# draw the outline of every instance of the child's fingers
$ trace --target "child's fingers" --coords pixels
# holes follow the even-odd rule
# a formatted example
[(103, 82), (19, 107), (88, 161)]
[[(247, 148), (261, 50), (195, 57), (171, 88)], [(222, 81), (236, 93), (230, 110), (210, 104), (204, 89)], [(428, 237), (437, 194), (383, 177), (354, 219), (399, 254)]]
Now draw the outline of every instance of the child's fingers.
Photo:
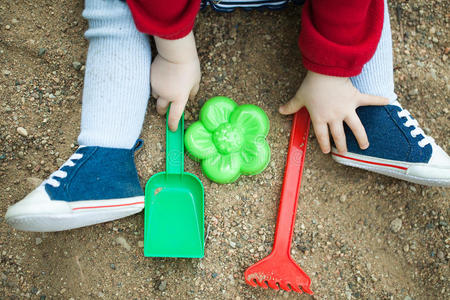
[(281, 106), (280, 105), (279, 111), (281, 114), (286, 115), (292, 114), (296, 112), (304, 106), (303, 101), (296, 95), (289, 101), (285, 104)]
[(313, 120), (314, 131), (320, 147), (322, 152), (326, 154), (330, 152), (330, 141), (328, 131), (328, 127), (326, 123), (314, 122)]
[(194, 85), (195, 86), (191, 89), (189, 97), (189, 100), (194, 100), (194, 99), (197, 94), (199, 90), (199, 84), (197, 83), (198, 84)]
[(185, 107), (185, 103), (181, 104), (178, 103), (180, 102), (172, 102), (169, 113), (168, 120), (169, 129), (173, 132), (177, 130), (179, 121), (181, 117)]
[(342, 122), (335, 122), (330, 124), (330, 130), (333, 137), (334, 142), (338, 151), (340, 154), (344, 154), (347, 152), (346, 139)]
[(390, 104), (389, 103), (389, 99), (388, 99), (384, 97), (371, 95), (365, 94), (361, 94), (359, 101), (359, 105), (362, 106), (377, 105), (381, 106)]
[(159, 114), (162, 115), (166, 114), (169, 104), (170, 103), (169, 100), (159, 97), (158, 99), (157, 97), (156, 109)]
[(368, 138), (363, 125), (360, 120), (357, 114), (355, 112), (354, 114), (346, 119), (345, 120), (346, 123), (349, 127), (353, 133), (357, 141), (360, 148), (364, 150), (368, 148), (369, 147), (369, 143)]

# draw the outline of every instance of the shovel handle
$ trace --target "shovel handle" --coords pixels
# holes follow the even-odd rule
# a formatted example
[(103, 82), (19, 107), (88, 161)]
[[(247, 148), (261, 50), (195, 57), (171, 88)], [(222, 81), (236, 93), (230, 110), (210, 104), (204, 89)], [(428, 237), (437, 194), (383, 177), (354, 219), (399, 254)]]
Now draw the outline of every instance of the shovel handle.
[(181, 117), (179, 121), (177, 130), (174, 132), (171, 131), (168, 126), (168, 118), (170, 107), (166, 117), (166, 172), (170, 174), (182, 174), (184, 170), (184, 113)]

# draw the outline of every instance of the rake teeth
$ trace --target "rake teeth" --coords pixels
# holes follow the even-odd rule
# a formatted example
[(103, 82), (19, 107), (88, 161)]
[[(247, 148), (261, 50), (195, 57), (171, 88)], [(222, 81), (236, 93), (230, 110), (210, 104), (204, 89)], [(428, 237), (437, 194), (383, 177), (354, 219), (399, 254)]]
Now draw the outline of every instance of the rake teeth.
[(245, 278), (247, 284), (249, 284), (251, 286), (255, 287), (257, 286), (257, 282), (256, 279), (253, 278), (252, 280), (247, 280), (249, 279)]
[(301, 286), (302, 290), (306, 293), (312, 295), (314, 294), (312, 290), (310, 290), (309, 286)]
[(256, 279), (257, 282), (259, 286), (260, 286), (265, 289), (269, 288), (268, 287), (265, 282), (266, 281), (260, 281)]
[(271, 288), (275, 290), (279, 290), (279, 288), (276, 281), (271, 280), (267, 281), (267, 282), (270, 288)]
[(280, 288), (286, 291), (291, 291), (291, 289), (290, 289), (288, 284), (286, 283), (288, 282), (282, 281), (280, 283), (279, 281)]
[(301, 294), (302, 293), (303, 293), (302, 289), (300, 289), (298, 285), (295, 285), (289, 284), (290, 288), (294, 291)]

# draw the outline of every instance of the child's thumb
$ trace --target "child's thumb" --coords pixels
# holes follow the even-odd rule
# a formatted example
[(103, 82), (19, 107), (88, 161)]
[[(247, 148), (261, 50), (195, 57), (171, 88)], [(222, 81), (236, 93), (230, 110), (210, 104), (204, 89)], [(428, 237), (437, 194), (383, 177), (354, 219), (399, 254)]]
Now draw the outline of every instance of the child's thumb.
[(279, 107), (279, 112), (284, 115), (287, 115), (292, 114), (296, 112), (304, 106), (304, 105), (300, 98), (297, 95), (295, 96), (285, 104)]
[(384, 97), (371, 95), (365, 94), (361, 94), (360, 101), (360, 106), (366, 106), (375, 105), (379, 106), (388, 105), (390, 101), (389, 100), (389, 99)]

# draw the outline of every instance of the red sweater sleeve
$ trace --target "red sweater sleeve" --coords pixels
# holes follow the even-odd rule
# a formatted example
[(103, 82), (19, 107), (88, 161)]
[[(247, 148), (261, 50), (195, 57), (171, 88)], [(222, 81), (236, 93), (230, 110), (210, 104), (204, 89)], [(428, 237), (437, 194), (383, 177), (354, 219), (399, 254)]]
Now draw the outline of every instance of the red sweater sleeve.
[(137, 29), (142, 32), (151, 35), (157, 36), (166, 39), (170, 39), (172, 40), (181, 38), (187, 35), (193, 28), (195, 19), (200, 7), (200, 0), (127, 0), (127, 3), (132, 13)]
[(358, 75), (361, 71), (364, 64), (370, 60), (374, 53), (378, 44), (383, 26), (384, 6), (383, 0), (307, 0), (303, 8), (302, 17), (302, 27), (299, 39), (299, 46), (302, 53), (303, 64), (309, 70), (326, 75), (348, 77)]

